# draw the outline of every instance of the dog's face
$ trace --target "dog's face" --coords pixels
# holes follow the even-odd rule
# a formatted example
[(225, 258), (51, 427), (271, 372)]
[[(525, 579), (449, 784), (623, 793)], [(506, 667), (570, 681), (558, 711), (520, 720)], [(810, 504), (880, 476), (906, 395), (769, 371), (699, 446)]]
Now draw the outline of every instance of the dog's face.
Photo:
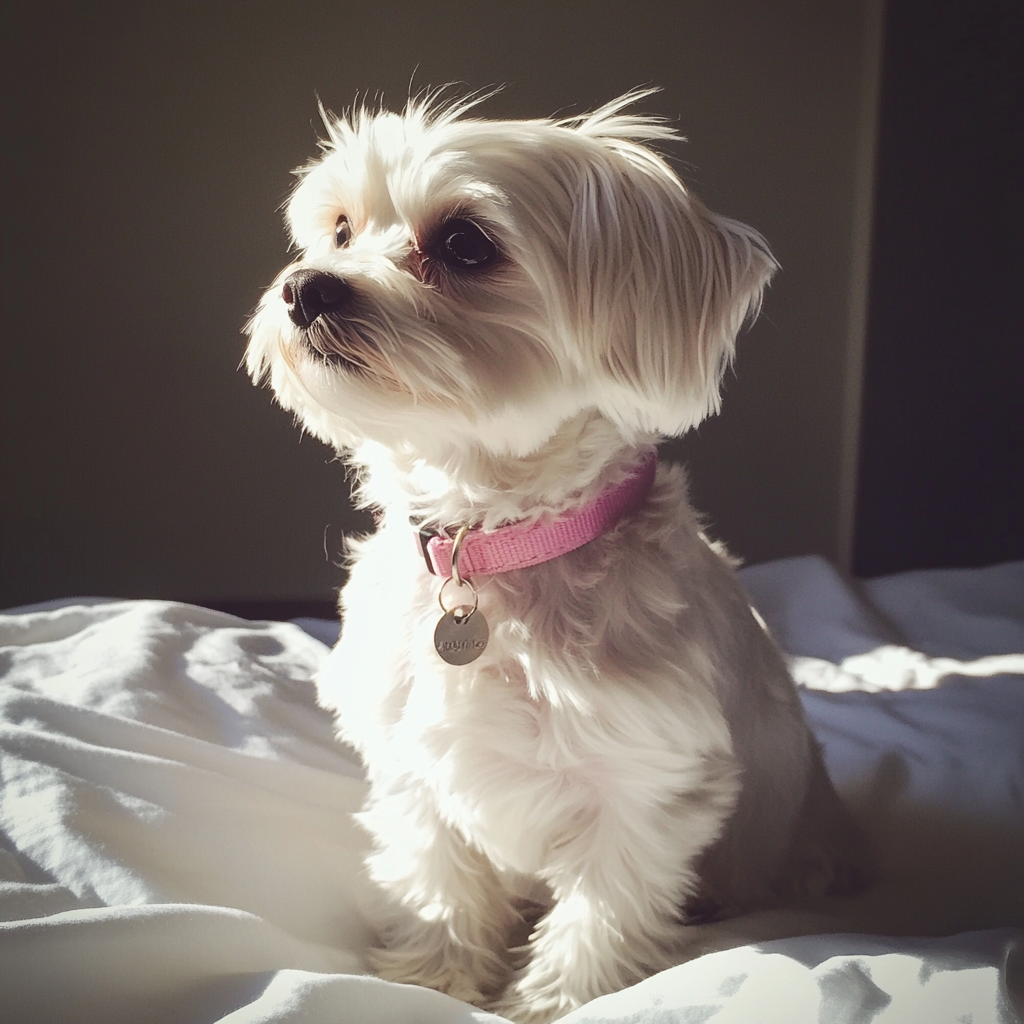
[(309, 430), (340, 449), (368, 439), (396, 449), (442, 452), (443, 446), (480, 447), (495, 454), (526, 454), (543, 444), (565, 419), (596, 409), (630, 437), (681, 433), (717, 406), (719, 382), (743, 320), (756, 308), (774, 263), (762, 239), (749, 228), (709, 213), (640, 140), (672, 136), (663, 126), (619, 113), (626, 98), (578, 122), (472, 120), (456, 107), (441, 111), (412, 103), (403, 115), (366, 113), (330, 123), (324, 158), (305, 171), (288, 207), (288, 219), (299, 256), (268, 289), (250, 326), (248, 369), (257, 378), (267, 373), (280, 403), (295, 411)]

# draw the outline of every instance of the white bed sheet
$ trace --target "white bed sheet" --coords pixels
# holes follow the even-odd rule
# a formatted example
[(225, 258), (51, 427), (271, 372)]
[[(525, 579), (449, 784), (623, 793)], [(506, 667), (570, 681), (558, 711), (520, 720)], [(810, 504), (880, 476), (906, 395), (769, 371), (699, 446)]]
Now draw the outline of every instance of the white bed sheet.
[[(349, 818), (364, 794), (357, 759), (336, 741), (310, 681), (327, 648), (294, 623), (249, 623), (209, 610), (166, 602), (76, 600), (0, 615), (0, 1021), (294, 1022), (455, 1024), (501, 1020), (435, 992), (382, 982), (363, 974), (362, 957), (372, 932), (371, 907), (359, 870), (364, 840)], [(753, 599), (791, 655), (810, 717), (838, 785), (858, 808), (878, 847), (884, 881), (860, 898), (709, 926), (706, 955), (569, 1014), (570, 1022), (878, 1022), (884, 1024), (1015, 1021), (1024, 1013), (1024, 562), (980, 570), (905, 574), (850, 587), (822, 560), (805, 557), (753, 567), (742, 573)], [(329, 640), (331, 623), (302, 623)]]

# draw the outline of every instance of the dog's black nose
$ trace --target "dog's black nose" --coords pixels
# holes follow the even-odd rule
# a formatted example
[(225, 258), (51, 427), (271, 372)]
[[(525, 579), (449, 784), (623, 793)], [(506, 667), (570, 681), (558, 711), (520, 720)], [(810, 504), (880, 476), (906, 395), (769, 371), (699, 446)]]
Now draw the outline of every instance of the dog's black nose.
[(344, 306), (351, 294), (351, 288), (342, 280), (332, 275), (316, 270), (300, 270), (289, 276), (283, 284), (282, 298), (288, 309), (289, 317), (296, 326), (307, 329), (322, 313), (337, 310)]

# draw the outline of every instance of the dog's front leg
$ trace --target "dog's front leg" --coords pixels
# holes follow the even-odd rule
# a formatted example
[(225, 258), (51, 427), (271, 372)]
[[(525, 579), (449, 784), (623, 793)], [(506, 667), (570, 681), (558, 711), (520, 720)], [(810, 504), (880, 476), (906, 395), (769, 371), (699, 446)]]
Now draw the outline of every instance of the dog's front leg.
[(511, 974), (508, 939), (522, 921), (489, 861), (440, 818), (429, 794), (412, 788), (372, 801), (360, 819), (376, 838), (377, 849), (366, 861), (371, 875), (388, 899), (380, 918), (383, 947), (371, 952), (371, 967), (383, 979), (429, 987), (470, 1003), (481, 1004), (501, 991)]
[(685, 959), (679, 952), (684, 932), (681, 905), (697, 885), (692, 863), (721, 827), (723, 806), (696, 807), (688, 800), (687, 814), (679, 814), (680, 807), (603, 809), (589, 826), (555, 851), (553, 868), (545, 873), (556, 903), (531, 937), (530, 959), (499, 1000), (488, 1007), (520, 1024), (544, 1024), (601, 995), (621, 989)]

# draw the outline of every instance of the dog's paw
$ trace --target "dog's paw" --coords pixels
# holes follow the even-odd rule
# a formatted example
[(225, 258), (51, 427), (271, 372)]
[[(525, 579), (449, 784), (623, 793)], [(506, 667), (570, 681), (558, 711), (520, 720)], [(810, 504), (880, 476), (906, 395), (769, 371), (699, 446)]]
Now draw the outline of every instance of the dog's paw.
[(439, 952), (432, 953), (414, 950), (373, 949), (369, 955), (370, 967), (374, 974), (384, 980), (406, 984), (413, 984), (439, 991), (461, 1001), (482, 1007), (488, 999), (473, 980)]
[(507, 993), (499, 999), (486, 1004), (484, 1008), (517, 1024), (550, 1024), (575, 1008), (561, 999), (546, 1001), (525, 1001), (519, 998), (513, 993)]
[(584, 998), (574, 998), (570, 985), (562, 984), (566, 980), (547, 976), (541, 977), (527, 969), (521, 971), (498, 998), (488, 1003), (485, 1008), (507, 1018), (517, 1024), (548, 1024), (561, 1018), (588, 1000)]

